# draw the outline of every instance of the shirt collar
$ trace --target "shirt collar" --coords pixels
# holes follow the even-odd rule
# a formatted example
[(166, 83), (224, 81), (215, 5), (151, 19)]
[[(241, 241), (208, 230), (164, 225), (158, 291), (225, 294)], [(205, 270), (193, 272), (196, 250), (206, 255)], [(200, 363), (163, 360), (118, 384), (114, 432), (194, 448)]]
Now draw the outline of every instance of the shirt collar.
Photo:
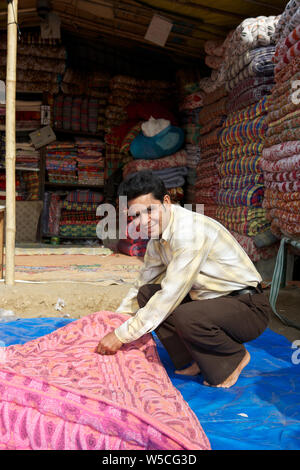
[(167, 241), (170, 239), (171, 235), (171, 228), (173, 223), (174, 217), (174, 209), (172, 204), (171, 203), (170, 214), (170, 219), (167, 226), (163, 232), (160, 240), (161, 242), (163, 241)]

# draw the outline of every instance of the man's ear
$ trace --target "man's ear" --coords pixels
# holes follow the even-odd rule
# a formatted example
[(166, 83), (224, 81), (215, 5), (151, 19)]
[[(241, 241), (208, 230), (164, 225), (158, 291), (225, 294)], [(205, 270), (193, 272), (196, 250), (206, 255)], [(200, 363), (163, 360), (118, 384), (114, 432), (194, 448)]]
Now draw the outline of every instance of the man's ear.
[(171, 204), (171, 200), (169, 195), (167, 194), (164, 196), (163, 203), (170, 204)]

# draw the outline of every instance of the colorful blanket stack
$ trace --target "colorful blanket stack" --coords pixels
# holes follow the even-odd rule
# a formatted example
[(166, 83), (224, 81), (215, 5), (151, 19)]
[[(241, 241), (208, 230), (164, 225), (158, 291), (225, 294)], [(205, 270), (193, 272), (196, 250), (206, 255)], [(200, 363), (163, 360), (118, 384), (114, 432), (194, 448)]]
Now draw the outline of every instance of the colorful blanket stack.
[(121, 124), (129, 118), (126, 109), (129, 104), (135, 102), (165, 102), (172, 99), (175, 92), (174, 85), (167, 81), (151, 80), (142, 80), (132, 77), (124, 75), (117, 75), (112, 78), (110, 82), (110, 94), (108, 100), (109, 105), (107, 106), (105, 114), (106, 118), (106, 132), (110, 133), (112, 128)]
[(226, 105), (227, 99), (226, 92), (224, 87), (220, 87), (216, 91), (206, 94), (203, 101), (203, 107), (199, 116), (199, 121), (202, 126), (200, 133), (200, 137), (201, 159), (197, 167), (197, 177), (196, 186), (195, 203), (200, 204), (204, 204), (204, 214), (211, 217), (215, 218), (217, 207), (216, 197), (219, 186), (219, 178), (217, 168), (217, 163), (219, 158), (220, 150), (219, 135), (226, 112)]
[[(40, 108), (42, 103), (41, 101), (26, 101), (16, 100), (16, 130), (33, 130), (39, 128), (41, 125), (41, 112)], [(5, 122), (6, 108), (5, 104), (0, 104), (0, 130), (5, 130)]]
[[(25, 44), (25, 37), (22, 32), (20, 43), (18, 43), (17, 77), (17, 92), (40, 92), (59, 93), (59, 75), (64, 73), (66, 60), (66, 51), (64, 47), (60, 46)], [(7, 37), (6, 32), (0, 35), (0, 80), (6, 80), (6, 41)]]
[(54, 126), (56, 129), (71, 130), (75, 132), (83, 132), (96, 134), (98, 132), (103, 132), (103, 115), (106, 104), (106, 100), (85, 96), (77, 96), (59, 94), (55, 96), (53, 106), (53, 116)]
[(266, 213), (262, 206), (264, 190), (264, 182), (261, 166), (261, 159), (264, 141), (267, 129), (267, 115), (269, 103), (269, 95), (274, 84), (274, 69), (273, 58), (275, 51), (275, 46), (272, 37), (279, 17), (259, 17), (246, 19), (227, 38), (223, 63), (221, 67), (225, 82), (225, 88), (228, 94), (228, 98), (226, 107), (227, 115), (219, 135), (219, 141), (221, 148), (218, 161), (219, 187), (216, 197), (218, 207), (216, 211), (216, 217), (238, 240), (253, 261), (273, 255), (275, 251), (267, 245), (274, 243), (274, 236), (267, 236), (270, 225), (266, 218)]
[[(27, 197), (26, 184), (22, 176), (24, 174), (20, 172), (16, 172), (16, 201), (21, 201), (26, 200)], [(6, 174), (4, 170), (0, 170), (0, 200), (2, 205), (4, 200), (6, 200)]]
[(181, 118), (181, 124), (185, 134), (185, 149), (187, 156), (187, 166), (188, 170), (187, 177), (187, 184), (185, 194), (185, 203), (193, 203), (195, 199), (195, 187), (197, 175), (196, 172), (197, 165), (199, 164), (201, 152), (199, 143), (201, 126), (199, 123), (199, 114), (203, 105), (204, 92), (199, 89), (199, 72), (195, 70), (191, 71), (179, 70), (176, 76), (180, 99), (180, 103), (179, 107)]
[(59, 224), (59, 235), (72, 238), (85, 237), (96, 237), (96, 227), (100, 219), (96, 215), (96, 210), (98, 206), (103, 200), (103, 195), (100, 193), (87, 190), (79, 190), (70, 192), (62, 203)]
[(165, 184), (172, 197), (173, 202), (179, 202), (183, 197), (183, 192), (182, 187), (185, 181), (185, 177), (187, 173), (186, 163), (187, 161), (187, 155), (185, 150), (181, 150), (174, 154), (153, 160), (144, 160), (142, 159), (134, 160), (126, 164), (123, 169), (123, 179), (142, 170), (150, 170), (164, 181)]
[(104, 147), (105, 145), (103, 141), (95, 139), (85, 138), (80, 138), (76, 137), (75, 140), (77, 151), (78, 179), (78, 183), (83, 184), (104, 186)]
[(91, 97), (98, 100), (97, 130), (97, 133), (104, 133), (105, 129), (105, 112), (108, 102), (109, 94), (110, 96), (109, 83), (110, 77), (108, 73), (102, 72), (94, 72), (89, 74), (88, 83), (88, 89), (87, 94)]
[[(147, 246), (149, 239), (136, 238), (131, 238), (129, 234), (130, 234), (130, 225), (133, 221), (133, 217), (128, 217), (128, 223), (126, 233), (127, 231), (127, 238), (125, 239), (120, 239), (118, 243), (117, 247), (120, 252), (130, 256), (139, 256), (143, 257), (145, 254)], [(134, 230), (138, 232), (139, 230), (135, 228)]]
[(265, 218), (265, 211), (261, 208), (263, 196), (263, 177), (260, 165), (262, 148), (267, 128), (266, 115), (268, 108), (268, 99), (264, 98), (256, 104), (234, 113), (229, 114), (223, 125), (220, 135), (220, 143), (222, 150), (218, 164), (218, 168), (220, 179), (220, 185), (217, 196), (217, 201), (219, 205), (217, 212), (217, 218), (230, 230), (246, 236), (254, 236), (270, 227)]
[(40, 152), (34, 148), (34, 147), (30, 142), (26, 141), (22, 141), (20, 142), (16, 142), (16, 166), (19, 167), (24, 167), (28, 168), (37, 169), (39, 168), (40, 154)]
[(276, 42), (276, 50), (274, 58), (275, 68), (275, 78), (276, 84), (273, 89), (267, 117), (268, 127), (267, 137), (264, 142), (262, 165), (266, 187), (263, 205), (267, 212), (267, 216), (271, 223), (271, 230), (278, 237), (287, 236), (293, 238), (300, 238), (300, 112), (300, 94), (299, 90), (300, 70), (300, 1), (292, 0), (288, 4), (278, 23), (273, 37)]
[(71, 142), (66, 141), (62, 142), (57, 141), (47, 146), (46, 163), (46, 170), (47, 168), (49, 182), (56, 183), (77, 183), (77, 175), (76, 171), (77, 167), (77, 150), (75, 144)]
[[(112, 78), (110, 82), (110, 94), (108, 98), (108, 105), (105, 111), (105, 136), (106, 148), (105, 171), (105, 180), (111, 176), (116, 170), (123, 167), (132, 157), (129, 150), (132, 140), (137, 136), (140, 131), (140, 125), (142, 121), (149, 119), (151, 115), (155, 118), (162, 117), (154, 113), (157, 111), (154, 104), (163, 103), (170, 100), (171, 102), (174, 94), (174, 87), (170, 82), (154, 80), (139, 80), (133, 77), (122, 75), (117, 75)], [(151, 108), (152, 113), (148, 114)]]

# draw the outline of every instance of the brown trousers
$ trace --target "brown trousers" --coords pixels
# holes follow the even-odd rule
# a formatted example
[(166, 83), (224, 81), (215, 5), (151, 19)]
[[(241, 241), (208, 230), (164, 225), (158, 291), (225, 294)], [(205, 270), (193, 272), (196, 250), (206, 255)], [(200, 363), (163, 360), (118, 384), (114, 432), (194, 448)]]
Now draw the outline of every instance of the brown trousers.
[[(266, 293), (254, 293), (235, 296), (223, 296), (215, 299), (192, 301), (188, 294), (179, 306), (156, 328), (155, 332), (166, 349), (176, 369), (180, 369), (195, 361), (198, 365), (205, 380), (212, 385), (220, 384), (233, 372), (244, 356), (246, 351), (243, 343), (253, 340), (262, 334), (268, 325), (271, 309)], [(155, 284), (148, 284), (140, 287), (137, 298), (140, 308), (146, 305), (148, 301), (162, 286)]]

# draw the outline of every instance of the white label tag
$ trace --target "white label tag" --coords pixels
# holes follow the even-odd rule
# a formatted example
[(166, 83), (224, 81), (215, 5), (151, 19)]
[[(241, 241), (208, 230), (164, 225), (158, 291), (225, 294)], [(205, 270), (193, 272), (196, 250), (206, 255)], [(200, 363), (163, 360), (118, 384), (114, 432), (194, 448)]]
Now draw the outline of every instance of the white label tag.
[(158, 15), (154, 15), (150, 23), (146, 34), (144, 38), (149, 41), (158, 45), (164, 47), (166, 43), (173, 26), (173, 23), (169, 20)]

